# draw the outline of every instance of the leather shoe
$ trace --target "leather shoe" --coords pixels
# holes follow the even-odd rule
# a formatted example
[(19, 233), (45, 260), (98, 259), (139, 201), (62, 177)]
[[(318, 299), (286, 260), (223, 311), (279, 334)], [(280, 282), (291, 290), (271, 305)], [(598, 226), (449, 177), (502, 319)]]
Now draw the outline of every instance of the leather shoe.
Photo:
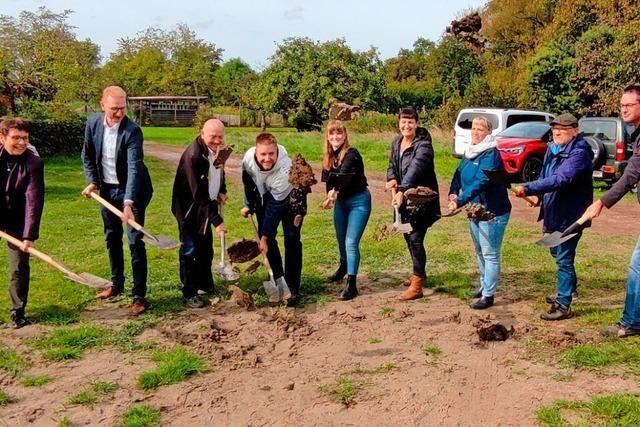
[(492, 296), (487, 297), (483, 296), (469, 306), (473, 309), (477, 309), (479, 310), (488, 308), (494, 305), (494, 297)]
[(193, 308), (203, 308), (205, 305), (204, 301), (197, 295), (185, 299), (185, 303), (188, 307)]
[(133, 301), (131, 308), (131, 313), (137, 316), (143, 313), (148, 309), (149, 305), (147, 301), (143, 298), (134, 298)]
[(557, 303), (551, 304), (550, 310), (541, 314), (540, 317), (543, 320), (547, 320), (551, 321), (569, 319), (573, 317), (574, 313), (572, 312), (570, 307), (563, 307)]
[(98, 294), (96, 297), (98, 299), (104, 300), (118, 295), (122, 293), (122, 290), (119, 289), (114, 286), (112, 286)]

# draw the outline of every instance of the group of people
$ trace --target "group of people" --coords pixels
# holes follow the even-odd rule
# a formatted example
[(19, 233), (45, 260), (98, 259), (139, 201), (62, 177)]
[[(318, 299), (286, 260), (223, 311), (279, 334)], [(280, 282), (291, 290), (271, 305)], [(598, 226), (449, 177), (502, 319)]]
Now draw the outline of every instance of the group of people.
[[(144, 226), (146, 209), (153, 194), (150, 176), (143, 160), (143, 138), (141, 128), (126, 116), (126, 93), (118, 86), (106, 87), (100, 102), (102, 113), (87, 118), (82, 154), (87, 185), (81, 193), (88, 198), (94, 191), (123, 212), (120, 217), (103, 207), (101, 213), (111, 270), (111, 286), (96, 297), (110, 299), (124, 292), (123, 224), (132, 219)], [(593, 152), (578, 131), (578, 120), (567, 112), (551, 121), (551, 137), (539, 179), (512, 188), (515, 195), (526, 200), (530, 207), (539, 207), (544, 233), (563, 232), (578, 219), (588, 222), (600, 215), (603, 207), (609, 208), (640, 183), (640, 85), (625, 87), (620, 103), (622, 120), (634, 126), (634, 152), (621, 179), (599, 200), (593, 203), (592, 170)], [(174, 181), (171, 210), (177, 220), (181, 245), (179, 252), (180, 277), (184, 300), (188, 307), (199, 308), (205, 305), (201, 295), (216, 293), (212, 272), (214, 232), (222, 237), (226, 231), (223, 208), (228, 199), (224, 163), (218, 157), (226, 136), (223, 122), (210, 118), (181, 156)], [(289, 178), (292, 162), (286, 150), (271, 133), (260, 133), (242, 159), (242, 180), (245, 202), (239, 214), (256, 219), (259, 250), (266, 256), (280, 300), (290, 306), (298, 304), (302, 265), (301, 230), (306, 209), (306, 192), (294, 188)], [(501, 248), (511, 209), (506, 180), (498, 178), (504, 172), (490, 121), (480, 115), (472, 120), (471, 142), (454, 175), (448, 194), (448, 215), (452, 215), (468, 204), (479, 206), (490, 215), (470, 218), (469, 227), (480, 275), (471, 309), (491, 308), (500, 278)], [(16, 117), (0, 123), (0, 229), (23, 241), (21, 246), (8, 245), (12, 326), (18, 328), (24, 326), (29, 282), (29, 250), (37, 238), (44, 201), (43, 162), (29, 143), (29, 124)], [(386, 186), (392, 192), (391, 203), (403, 223), (412, 225), (404, 235), (413, 269), (400, 300), (422, 298), (427, 256), (424, 241), (427, 231), (442, 216), (438, 196), (419, 203), (407, 203), (406, 192), (423, 187), (438, 193), (431, 136), (426, 128), (418, 126), (419, 118), (414, 108), (401, 108), (398, 118), (399, 135), (392, 140)], [(357, 278), (360, 261), (360, 242), (373, 206), (361, 155), (349, 142), (347, 129), (341, 121), (330, 120), (324, 133), (322, 177), (327, 193), (323, 208), (332, 209), (339, 256), (338, 268), (327, 280), (345, 282), (339, 299), (348, 300), (358, 297)], [(549, 250), (557, 265), (556, 293), (547, 297), (550, 309), (540, 315), (545, 321), (572, 318), (571, 304), (578, 288), (574, 262), (581, 231), (572, 237)], [(631, 257), (624, 313), (619, 323), (605, 330), (604, 334), (622, 337), (640, 334), (640, 239)], [(142, 232), (126, 226), (133, 280), (131, 313), (138, 315), (147, 310), (147, 256)], [(284, 239), (284, 261), (276, 237), (281, 222)]]

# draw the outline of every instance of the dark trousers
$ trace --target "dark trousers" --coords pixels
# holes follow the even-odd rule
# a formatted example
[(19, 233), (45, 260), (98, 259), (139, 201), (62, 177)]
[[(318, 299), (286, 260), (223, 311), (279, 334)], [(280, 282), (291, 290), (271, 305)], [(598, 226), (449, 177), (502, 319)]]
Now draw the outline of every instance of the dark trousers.
[(18, 247), (8, 243), (9, 284), (9, 293), (12, 306), (11, 311), (23, 316), (27, 303), (30, 280), (30, 275), (29, 254), (22, 251)]
[(212, 272), (212, 264), (214, 255), (213, 246), (213, 237), (211, 225), (208, 225), (205, 234), (201, 234), (196, 231), (190, 230), (184, 227), (180, 231), (180, 239), (182, 243), (179, 254), (180, 270), (180, 279), (183, 285), (182, 293), (185, 298), (196, 296), (199, 289), (209, 293), (214, 292), (214, 282)]
[(413, 230), (411, 233), (407, 233), (403, 235), (407, 244), (408, 249), (412, 259), (413, 267), (413, 274), (420, 277), (425, 278), (426, 276), (426, 261), (427, 257), (424, 244), (424, 240), (428, 227), (423, 225), (414, 223), (412, 221)]
[[(122, 220), (102, 206), (101, 213), (104, 225), (105, 238), (111, 269), (111, 280), (114, 287), (121, 291), (124, 289), (125, 278), (124, 273), (123, 228)], [(126, 232), (130, 250), (133, 281), (132, 294), (133, 298), (144, 298), (147, 290), (147, 258), (145, 245), (142, 239), (144, 234), (128, 226)], [(111, 185), (104, 184), (101, 188), (101, 196), (121, 211), (124, 206), (124, 190)], [(146, 204), (142, 206), (133, 206), (135, 221), (144, 226)]]
[[(280, 221), (282, 225), (284, 236), (285, 258), (284, 267), (276, 236), (268, 239), (268, 248), (267, 257), (275, 279), (277, 279), (283, 276), (290, 290), (293, 294), (299, 294), (301, 277), (302, 263), (302, 254), (301, 231), (302, 222), (299, 227), (294, 227), (294, 219), (295, 215), (285, 210), (282, 214)], [(263, 212), (256, 212), (260, 235), (262, 235)]]

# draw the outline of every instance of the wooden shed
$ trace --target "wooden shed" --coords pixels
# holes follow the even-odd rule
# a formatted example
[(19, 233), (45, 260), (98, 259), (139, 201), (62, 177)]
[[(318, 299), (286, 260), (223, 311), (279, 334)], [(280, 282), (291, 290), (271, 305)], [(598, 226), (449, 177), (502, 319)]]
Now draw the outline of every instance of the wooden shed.
[(130, 108), (134, 111), (135, 120), (140, 124), (145, 125), (162, 125), (185, 126), (191, 126), (195, 118), (198, 107), (206, 101), (207, 97), (203, 96), (138, 96), (136, 97), (129, 97)]

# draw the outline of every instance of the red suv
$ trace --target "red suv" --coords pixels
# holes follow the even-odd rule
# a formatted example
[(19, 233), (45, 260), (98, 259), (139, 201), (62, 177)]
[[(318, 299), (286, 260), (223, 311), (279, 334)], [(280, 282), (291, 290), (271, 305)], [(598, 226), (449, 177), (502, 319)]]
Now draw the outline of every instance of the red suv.
[(551, 133), (551, 128), (548, 122), (524, 122), (518, 123), (504, 130), (496, 135), (497, 146), (506, 172), (510, 174), (515, 182), (528, 182), (536, 180), (539, 176), (541, 172), (543, 164), (543, 159), (547, 149), (547, 144), (550, 139)]

